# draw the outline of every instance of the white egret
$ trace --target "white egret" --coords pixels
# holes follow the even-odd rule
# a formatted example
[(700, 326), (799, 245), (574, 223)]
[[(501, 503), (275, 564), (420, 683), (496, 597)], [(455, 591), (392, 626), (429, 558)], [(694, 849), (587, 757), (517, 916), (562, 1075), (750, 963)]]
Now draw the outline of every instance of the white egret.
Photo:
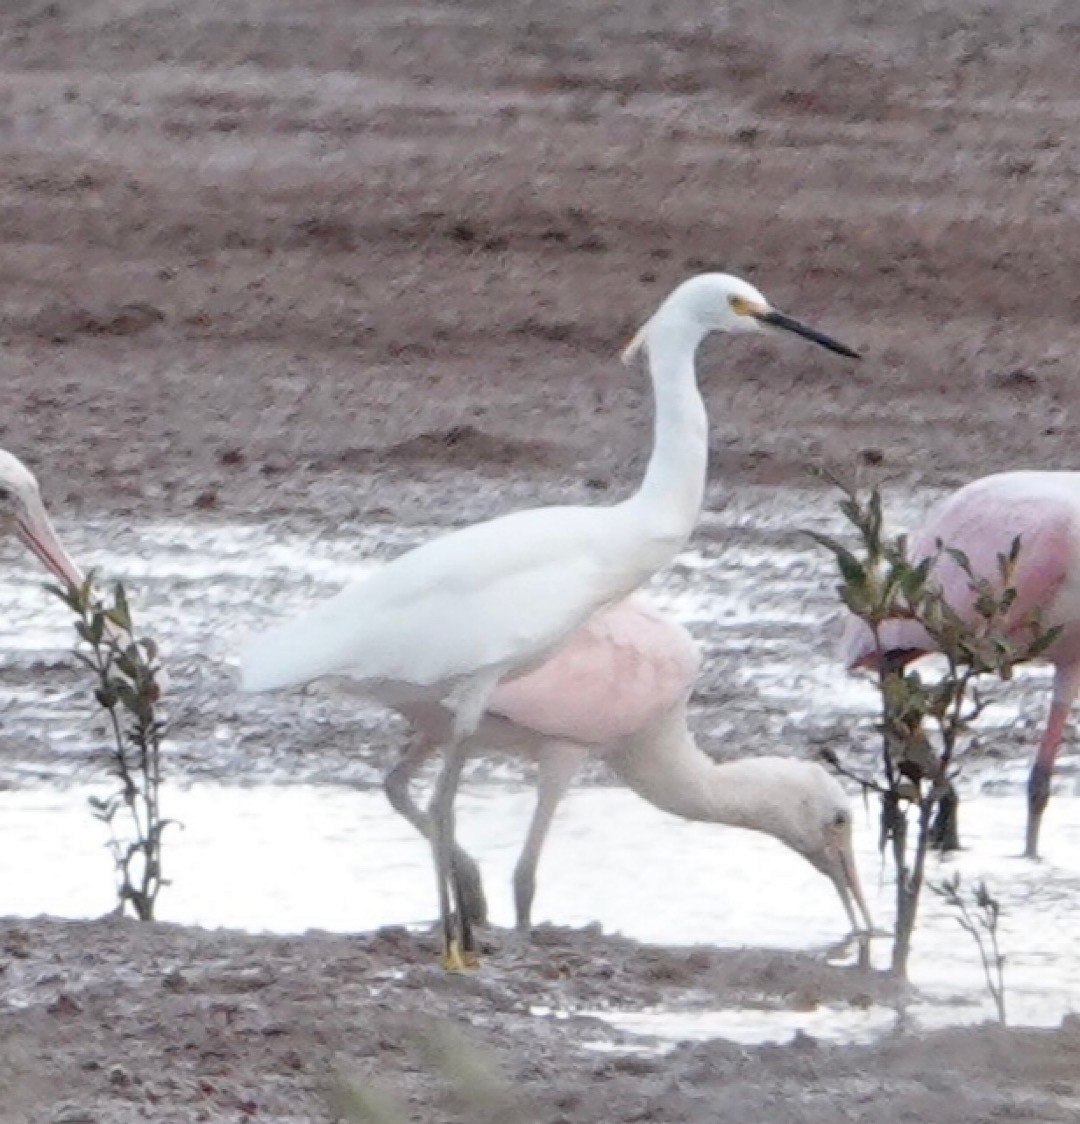
[(757, 288), (728, 274), (710, 273), (687, 279), (669, 295), (627, 348), (624, 359), (644, 348), (649, 359), (656, 409), (653, 451), (640, 489), (625, 501), (608, 507), (556, 506), (524, 510), (460, 529), (421, 545), (327, 601), (247, 642), (240, 656), (244, 689), (276, 690), (330, 675), (348, 675), (374, 699), (390, 704), (426, 704), (439, 711), (444, 757), (432, 807), (435, 826), (434, 850), (446, 963), (454, 968), (474, 956), (464, 909), (452, 913), (451, 857), (454, 839), (453, 802), (465, 757), (461, 741), (474, 732), (500, 679), (534, 666), (597, 610), (626, 596), (672, 560), (688, 541), (702, 506), (708, 448), (706, 412), (697, 386), (694, 359), (698, 345), (710, 332), (749, 332), (772, 326), (794, 332), (840, 354), (857, 358), (851, 349), (772, 309)]

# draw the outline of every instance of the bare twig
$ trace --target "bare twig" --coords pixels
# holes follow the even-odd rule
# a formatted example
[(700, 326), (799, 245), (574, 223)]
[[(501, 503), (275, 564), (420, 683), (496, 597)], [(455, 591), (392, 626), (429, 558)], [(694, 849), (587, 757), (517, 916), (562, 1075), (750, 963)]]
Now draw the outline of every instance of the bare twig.
[(857, 783), (864, 792), (874, 792), (880, 795), (887, 793), (888, 789), (870, 777), (850, 769), (843, 764), (833, 750), (826, 746), (818, 750), (818, 755), (825, 764), (835, 773)]
[(1007, 1026), (1006, 1014), (1004, 973), (1005, 958), (1000, 949), (998, 934), (1001, 904), (990, 893), (984, 881), (979, 881), (975, 886), (972, 894), (975, 910), (970, 909), (960, 892), (961, 879), (959, 873), (937, 884), (929, 883), (930, 889), (941, 896), (955, 912), (957, 922), (974, 940), (980, 956), (987, 986), (995, 1004), (999, 1025)]

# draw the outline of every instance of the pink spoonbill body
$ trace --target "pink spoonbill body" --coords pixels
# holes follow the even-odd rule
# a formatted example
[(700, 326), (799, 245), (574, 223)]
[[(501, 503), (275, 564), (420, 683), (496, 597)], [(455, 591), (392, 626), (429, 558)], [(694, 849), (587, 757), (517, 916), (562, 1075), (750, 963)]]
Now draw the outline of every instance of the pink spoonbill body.
[[(1008, 554), (1015, 539), (1020, 538), (1020, 554), (1012, 582), (1017, 595), (1004, 624), (1021, 632), (1036, 610), (1044, 627), (1061, 626), (1062, 633), (1042, 657), (1055, 668), (1050, 713), (1029, 776), (1025, 855), (1037, 857), (1041, 821), (1049, 799), (1053, 769), (1071, 707), (1080, 689), (1080, 472), (1048, 471), (1018, 471), (993, 475), (973, 481), (940, 501), (908, 540), (908, 553), (912, 562), (937, 555), (931, 572), (949, 604), (968, 620), (975, 621), (974, 596), (968, 576), (948, 553), (938, 554), (937, 543), (964, 552), (976, 575), (1000, 584), (998, 556)], [(934, 651), (934, 643), (919, 623), (909, 620), (886, 621), (880, 631), (885, 654), (904, 662)], [(877, 657), (872, 633), (864, 623), (852, 617), (847, 621), (842, 642), (843, 658), (848, 667), (872, 666)]]
[[(644, 599), (633, 597), (593, 616), (538, 668), (499, 683), (476, 730), (464, 743), (471, 754), (506, 752), (537, 762), (537, 804), (513, 878), (517, 928), (529, 929), (539, 857), (559, 801), (589, 754), (602, 755), (614, 773), (645, 801), (686, 819), (736, 826), (769, 834), (801, 855), (835, 885), (853, 930), (874, 927), (862, 893), (853, 851), (851, 803), (839, 782), (818, 763), (791, 757), (765, 756), (718, 763), (699, 747), (687, 725), (687, 704), (700, 667), (700, 650), (687, 630), (653, 609)], [(391, 804), (428, 837), (431, 823), (412, 798), (408, 789), (419, 768), (439, 747), (425, 732), (427, 711), (403, 707), (418, 735), (386, 781)], [(486, 910), (479, 871), (474, 861), (460, 850), (454, 855), (475, 917), (483, 918)]]

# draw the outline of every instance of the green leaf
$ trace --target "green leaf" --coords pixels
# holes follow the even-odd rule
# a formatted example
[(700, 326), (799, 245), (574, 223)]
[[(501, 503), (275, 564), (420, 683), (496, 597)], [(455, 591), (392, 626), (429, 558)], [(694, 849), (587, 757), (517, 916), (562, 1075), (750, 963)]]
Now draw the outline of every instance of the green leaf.
[(913, 780), (918, 781), (928, 776), (936, 769), (937, 760), (929, 741), (924, 737), (920, 736), (909, 740), (900, 748), (896, 755), (898, 767), (903, 774)]
[(131, 629), (131, 617), (130, 610), (123, 585), (118, 580), (114, 587), (114, 612), (116, 616), (116, 623), (126, 631), (130, 633)]
[(905, 562), (895, 568), (901, 591), (908, 604), (915, 607), (927, 596), (927, 580), (928, 566), (921, 563), (916, 566), (912, 566)]
[(842, 602), (854, 615), (864, 620), (868, 620), (873, 611), (869, 591), (865, 584), (850, 585), (839, 585), (838, 590)]
[(857, 528), (861, 528), (862, 522), (862, 512), (857, 500), (850, 496), (839, 501), (838, 506), (839, 510), (850, 523)]
[(806, 531), (805, 534), (832, 553), (835, 557), (843, 579), (848, 583), (866, 581), (866, 571), (853, 552), (831, 536), (815, 531)]
[(881, 536), (883, 521), (881, 496), (879, 490), (875, 488), (871, 491), (867, 507), (867, 544), (870, 549), (871, 553), (877, 553), (880, 548)]
[(951, 547), (946, 547), (942, 539), (936, 539), (937, 551), (946, 553), (961, 570), (971, 578), (974, 579), (973, 571), (968, 557), (962, 550)]
[(108, 710), (112, 710), (115, 706), (117, 702), (117, 695), (115, 691), (110, 688), (100, 687), (95, 690), (94, 696), (99, 705)]
[(69, 608), (78, 613), (79, 609), (78, 596), (78, 590), (66, 585), (64, 586), (49, 582), (44, 584), (45, 590), (65, 603)]
[(1024, 653), (1024, 660), (1036, 659), (1047, 651), (1061, 636), (1064, 630), (1062, 625), (1055, 625), (1041, 633), (1028, 644)]
[(130, 632), (131, 622), (127, 614), (114, 607), (105, 611), (104, 615), (108, 621), (118, 628), (125, 632)]
[(998, 602), (996, 597), (984, 588), (978, 591), (975, 599), (974, 606), (976, 613), (986, 621), (992, 621), (998, 614)]

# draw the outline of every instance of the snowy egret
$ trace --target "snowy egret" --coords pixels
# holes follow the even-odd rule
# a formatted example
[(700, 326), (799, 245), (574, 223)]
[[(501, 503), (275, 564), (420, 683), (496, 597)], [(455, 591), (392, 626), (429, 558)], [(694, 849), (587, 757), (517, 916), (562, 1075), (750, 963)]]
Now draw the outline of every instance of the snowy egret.
[(428, 704), (440, 715), (443, 761), (433, 801), (434, 853), (446, 963), (453, 968), (474, 957), (465, 910), (451, 910), (451, 898), (461, 898), (452, 874), (454, 796), (465, 758), (461, 741), (474, 732), (500, 679), (534, 666), (597, 610), (626, 596), (672, 560), (688, 540), (699, 515), (704, 490), (708, 449), (706, 412), (697, 385), (694, 358), (700, 342), (711, 332), (743, 333), (773, 327), (796, 333), (836, 353), (857, 358), (851, 349), (774, 310), (756, 288), (730, 275), (710, 272), (687, 279), (668, 296), (626, 349), (626, 361), (642, 349), (648, 355), (655, 402), (654, 447), (640, 488), (625, 501), (608, 507), (556, 506), (524, 510), (459, 529), (417, 547), (331, 599), (247, 642), (241, 654), (242, 682), (247, 690), (273, 690), (340, 673), (363, 685), (372, 698), (390, 704)]

